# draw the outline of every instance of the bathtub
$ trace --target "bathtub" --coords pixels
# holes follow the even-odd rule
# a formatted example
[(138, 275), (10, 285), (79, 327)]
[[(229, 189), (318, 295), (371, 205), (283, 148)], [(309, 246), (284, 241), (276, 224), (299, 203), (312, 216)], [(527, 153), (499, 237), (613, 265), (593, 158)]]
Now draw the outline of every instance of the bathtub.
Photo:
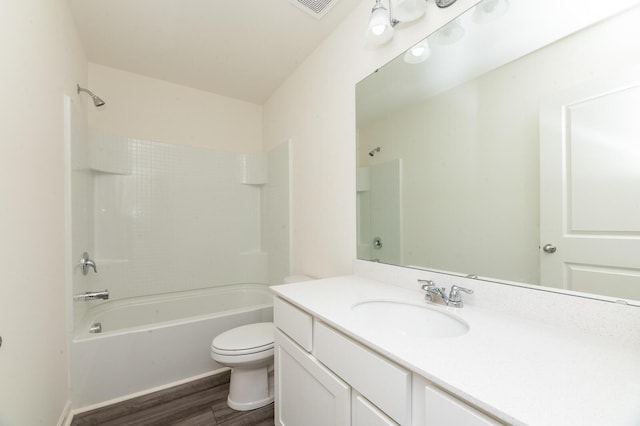
[[(72, 408), (80, 411), (140, 393), (150, 389), (206, 375), (223, 368), (209, 357), (210, 342), (217, 334), (234, 327), (255, 322), (271, 321), (273, 317), (272, 298), (265, 284), (239, 284), (238, 285), (105, 302), (89, 309), (79, 326), (70, 348), (71, 392)], [(102, 333), (89, 333), (89, 328), (98, 323), (102, 324)]]

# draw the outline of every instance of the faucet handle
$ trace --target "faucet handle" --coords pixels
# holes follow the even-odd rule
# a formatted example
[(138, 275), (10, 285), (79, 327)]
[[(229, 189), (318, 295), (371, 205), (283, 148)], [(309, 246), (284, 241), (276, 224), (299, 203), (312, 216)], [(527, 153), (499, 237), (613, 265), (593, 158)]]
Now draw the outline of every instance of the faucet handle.
[(82, 269), (83, 275), (87, 275), (90, 267), (93, 268), (94, 272), (97, 273), (97, 268), (95, 262), (89, 258), (89, 254), (86, 252), (84, 252), (81, 259), (80, 264)]
[(473, 290), (462, 287), (456, 285), (452, 285), (449, 296), (449, 301), (452, 306), (457, 307), (463, 307), (462, 297), (461, 299), (460, 291), (464, 292), (468, 294), (473, 294), (474, 292)]
[(421, 284), (421, 289), (424, 291), (428, 291), (428, 289), (436, 286), (435, 282), (431, 280), (417, 279), (418, 283)]
[(433, 301), (433, 296), (429, 289), (433, 289), (437, 287), (434, 281), (430, 280), (421, 279), (417, 279), (418, 283), (421, 285), (421, 289), (426, 292), (425, 296), (425, 300), (432, 301)]

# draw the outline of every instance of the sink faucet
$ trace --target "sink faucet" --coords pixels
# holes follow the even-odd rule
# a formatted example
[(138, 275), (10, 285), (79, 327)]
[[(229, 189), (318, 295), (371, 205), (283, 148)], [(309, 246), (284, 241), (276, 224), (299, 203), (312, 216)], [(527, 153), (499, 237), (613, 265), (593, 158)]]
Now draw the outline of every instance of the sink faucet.
[(426, 292), (425, 299), (434, 302), (434, 295), (438, 295), (446, 306), (450, 306), (456, 308), (461, 308), (464, 306), (460, 292), (464, 292), (468, 294), (473, 294), (473, 290), (454, 285), (451, 288), (448, 296), (447, 297), (445, 287), (440, 288), (431, 280), (424, 280), (418, 279), (419, 284), (421, 284), (421, 289)]

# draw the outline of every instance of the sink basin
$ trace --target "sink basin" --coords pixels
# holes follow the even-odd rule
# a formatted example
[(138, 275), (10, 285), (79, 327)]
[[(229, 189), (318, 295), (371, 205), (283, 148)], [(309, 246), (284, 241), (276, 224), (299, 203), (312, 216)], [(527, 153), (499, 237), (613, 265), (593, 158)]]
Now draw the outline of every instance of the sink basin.
[(378, 300), (371, 300), (357, 303), (351, 307), (353, 312), (359, 319), (365, 320), (368, 326), (374, 327), (380, 331), (389, 332), (415, 338), (443, 338), (461, 336), (469, 331), (469, 327), (466, 322), (454, 315), (423, 305), (417, 305), (400, 301)]

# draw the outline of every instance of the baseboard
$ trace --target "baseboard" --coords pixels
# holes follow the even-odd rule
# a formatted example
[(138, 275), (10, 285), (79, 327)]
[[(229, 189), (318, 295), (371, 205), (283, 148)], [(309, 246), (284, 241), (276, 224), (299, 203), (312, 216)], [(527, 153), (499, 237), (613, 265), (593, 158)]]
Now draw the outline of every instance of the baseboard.
[(71, 411), (71, 401), (69, 400), (66, 404), (58, 420), (57, 425), (58, 426), (70, 426), (73, 418), (73, 415)]

